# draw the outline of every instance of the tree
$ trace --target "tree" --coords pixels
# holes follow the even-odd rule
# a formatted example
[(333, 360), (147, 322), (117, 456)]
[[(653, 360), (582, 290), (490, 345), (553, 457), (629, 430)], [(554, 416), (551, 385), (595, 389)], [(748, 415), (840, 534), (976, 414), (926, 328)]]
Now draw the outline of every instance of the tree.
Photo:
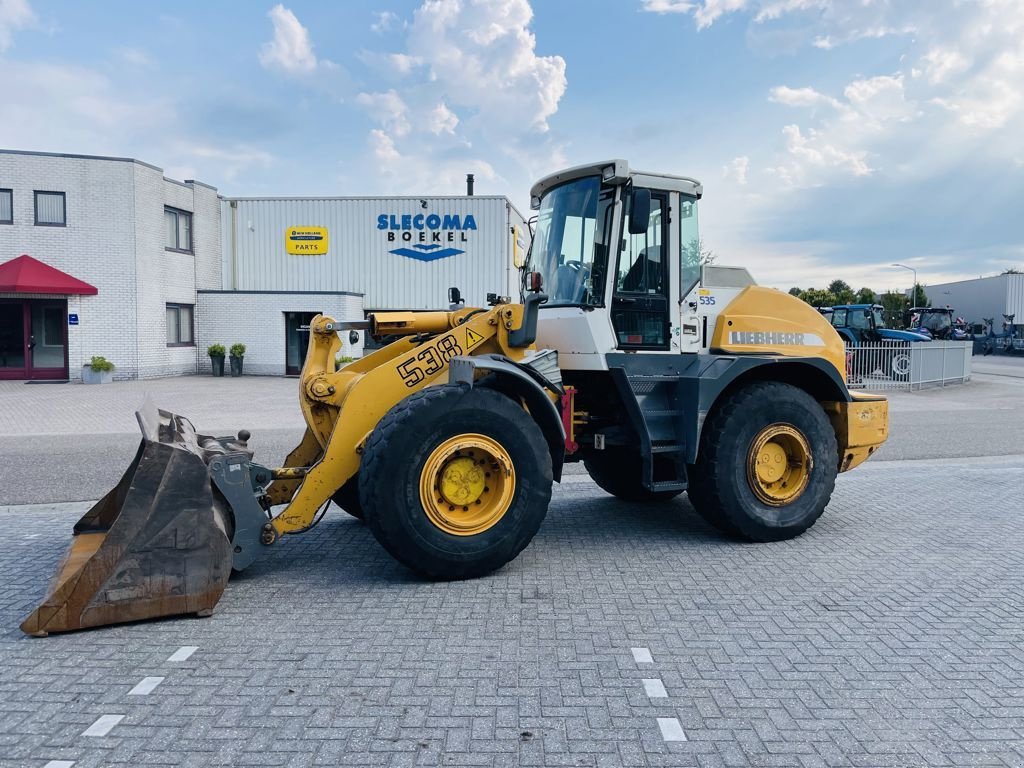
[(927, 307), (931, 305), (923, 287), (919, 284), (915, 284), (913, 293), (912, 293), (910, 306), (915, 307)]
[(854, 293), (851, 287), (844, 281), (840, 279), (836, 279), (831, 282), (827, 289), (836, 299), (835, 303), (842, 304), (852, 303), (854, 297)]
[(874, 304), (876, 301), (876, 297), (875, 292), (871, 289), (863, 286), (857, 293), (855, 297), (855, 303), (868, 304)]
[(810, 288), (800, 293), (799, 298), (814, 307), (831, 306), (842, 302), (837, 302), (834, 294), (827, 290), (821, 289)]
[(789, 289), (788, 294), (795, 297), (800, 297), (803, 291), (798, 287), (793, 287)]
[(907, 298), (903, 293), (894, 291), (887, 291), (879, 296), (879, 302), (883, 308), (884, 317), (888, 326), (894, 328), (903, 328), (905, 325), (904, 316), (907, 309)]
[(1000, 274), (1008, 275), (1017, 274), (1022, 274), (1021, 270), (1017, 268), (1011, 267)]

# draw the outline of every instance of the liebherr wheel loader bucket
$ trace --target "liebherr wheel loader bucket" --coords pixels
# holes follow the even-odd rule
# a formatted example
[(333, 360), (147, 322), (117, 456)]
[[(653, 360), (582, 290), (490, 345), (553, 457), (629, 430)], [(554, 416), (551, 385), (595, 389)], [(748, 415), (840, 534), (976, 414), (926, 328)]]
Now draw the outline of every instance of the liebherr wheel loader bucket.
[(38, 635), (179, 614), (208, 614), (217, 603), (231, 574), (233, 523), (230, 509), (212, 484), (207, 462), (220, 454), (248, 452), (244, 443), (198, 435), (187, 420), (147, 404), (136, 413), (143, 436), (136, 456), (116, 487), (97, 503), (75, 524), (73, 540), (41, 605), (21, 625), (23, 632)]

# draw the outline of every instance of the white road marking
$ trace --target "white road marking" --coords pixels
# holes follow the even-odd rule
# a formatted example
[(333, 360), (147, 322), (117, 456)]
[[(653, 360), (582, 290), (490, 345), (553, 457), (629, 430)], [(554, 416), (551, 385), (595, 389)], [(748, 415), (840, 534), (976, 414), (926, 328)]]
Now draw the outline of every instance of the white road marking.
[(168, 658), (167, 662), (177, 662), (186, 660), (199, 648), (194, 646), (183, 646)]
[(124, 719), (125, 715), (102, 715), (87, 729), (82, 734), (82, 736), (90, 736), (101, 737), (107, 735), (120, 721)]
[(647, 648), (640, 647), (631, 649), (635, 663), (653, 663), (653, 659), (650, 650)]
[(656, 718), (664, 741), (687, 741), (686, 736), (678, 719), (676, 718)]
[(60, 760), (50, 760), (43, 768), (70, 768), (74, 765), (74, 761)]
[(667, 698), (668, 696), (663, 683), (660, 679), (654, 678), (656, 679), (644, 679), (642, 680), (646, 694), (650, 698)]
[(153, 691), (165, 678), (163, 677), (146, 677), (141, 681), (130, 691), (128, 695), (147, 695)]

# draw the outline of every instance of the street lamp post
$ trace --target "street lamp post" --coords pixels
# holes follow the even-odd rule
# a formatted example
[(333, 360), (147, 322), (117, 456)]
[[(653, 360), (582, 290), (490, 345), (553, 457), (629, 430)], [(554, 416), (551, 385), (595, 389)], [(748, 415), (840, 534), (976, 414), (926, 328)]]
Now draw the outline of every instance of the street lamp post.
[(896, 263), (893, 263), (891, 267), (897, 267), (909, 270), (913, 273), (913, 278), (914, 282), (910, 302), (912, 307), (916, 303), (917, 293), (917, 285), (918, 285), (916, 273), (916, 269), (912, 267)]

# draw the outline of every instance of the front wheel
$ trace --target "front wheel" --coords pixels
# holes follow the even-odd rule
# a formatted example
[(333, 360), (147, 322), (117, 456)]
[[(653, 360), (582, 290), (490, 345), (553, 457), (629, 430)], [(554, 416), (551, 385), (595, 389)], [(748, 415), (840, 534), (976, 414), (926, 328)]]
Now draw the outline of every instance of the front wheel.
[(800, 535), (818, 520), (831, 496), (838, 471), (838, 452), (835, 434), (823, 409), (813, 397), (792, 385), (775, 382), (752, 383), (727, 396), (704, 425), (698, 460), (691, 473), (689, 496), (697, 511), (720, 530), (754, 541), (780, 541)]
[(377, 540), (399, 562), (432, 579), (472, 578), (494, 571), (516, 557), (531, 541), (546, 515), (553, 483), (551, 456), (542, 432), (527, 411), (507, 397), (492, 390), (451, 384), (430, 387), (406, 398), (391, 409), (377, 425), (366, 444), (359, 478), (360, 496), (367, 524)]

